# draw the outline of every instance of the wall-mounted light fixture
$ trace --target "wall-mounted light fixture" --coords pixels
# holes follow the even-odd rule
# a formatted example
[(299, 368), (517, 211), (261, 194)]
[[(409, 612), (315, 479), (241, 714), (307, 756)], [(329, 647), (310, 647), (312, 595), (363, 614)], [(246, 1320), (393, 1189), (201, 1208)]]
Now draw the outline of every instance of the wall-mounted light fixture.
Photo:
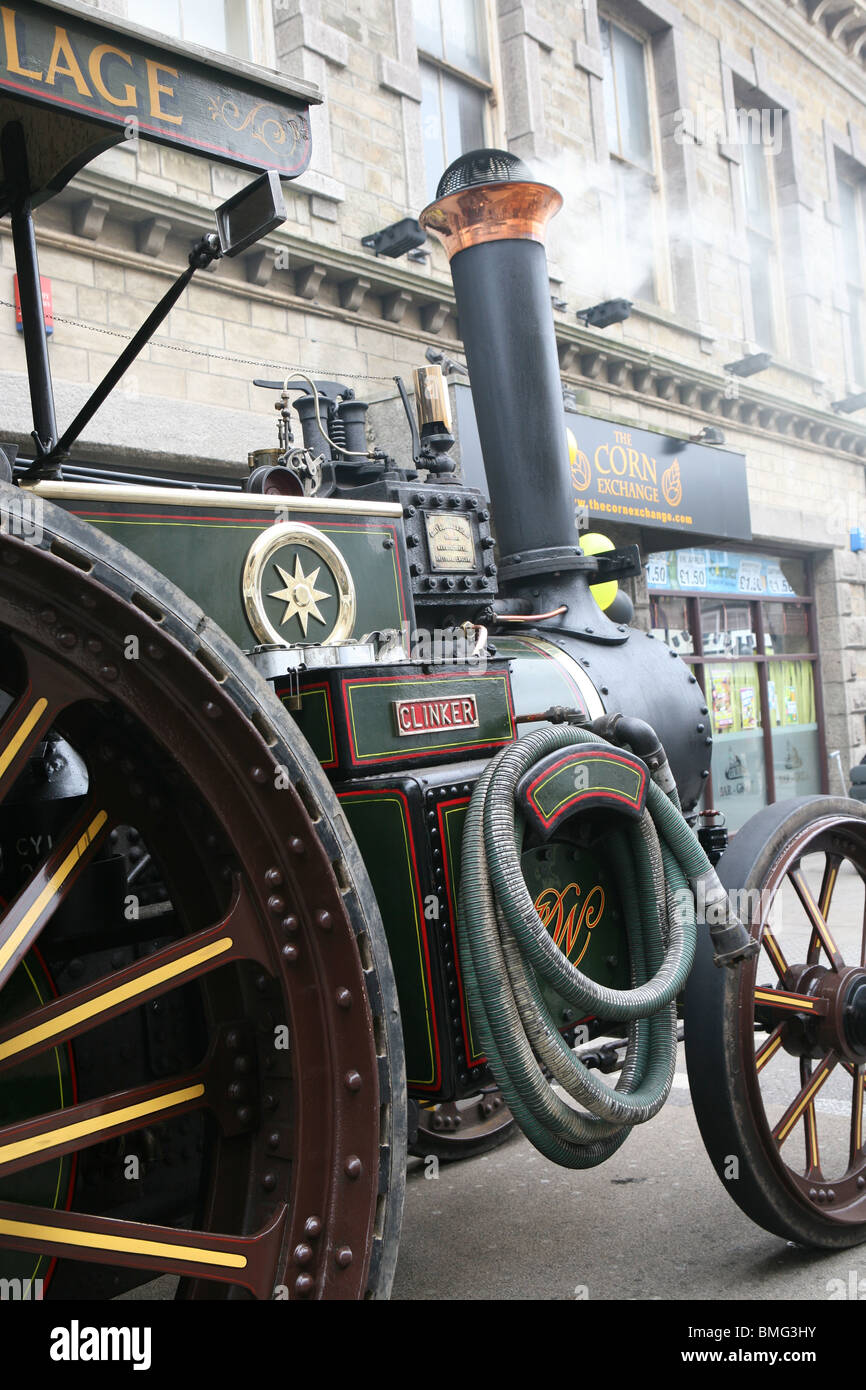
[(469, 376), (468, 367), (448, 357), (440, 349), (430, 346), (426, 349), (425, 356), (428, 361), (434, 364), (440, 365), (446, 375), (454, 373)]
[(376, 232), (367, 235), (361, 238), (361, 244), (368, 249), (374, 251), (375, 255), (396, 258), (424, 245), (427, 239), (426, 233), (416, 219), (407, 217)]
[(632, 301), (623, 298), (619, 298), (602, 302), (584, 310), (578, 311), (575, 316), (587, 326), (602, 329), (617, 323), (625, 321), (629, 318), (633, 305)]
[(696, 433), (691, 435), (679, 434), (673, 434), (662, 438), (657, 447), (663, 453), (677, 454), (684, 445), (691, 443), (697, 443), (715, 446), (725, 445), (725, 436), (722, 430), (715, 426), (704, 426)]
[(858, 392), (850, 395), (837, 401), (831, 402), (831, 408), (835, 411), (843, 413), (851, 413), (857, 411), (866, 407), (866, 392)]
[(768, 352), (759, 352), (746, 355), (742, 358), (724, 365), (724, 370), (740, 377), (749, 377), (765, 370), (772, 364), (772, 355)]

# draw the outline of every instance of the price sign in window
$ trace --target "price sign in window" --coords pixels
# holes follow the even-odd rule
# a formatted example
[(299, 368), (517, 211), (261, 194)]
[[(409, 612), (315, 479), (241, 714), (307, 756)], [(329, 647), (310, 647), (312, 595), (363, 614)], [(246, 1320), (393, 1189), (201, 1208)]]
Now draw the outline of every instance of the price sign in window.
[(768, 565), (766, 574), (767, 584), (767, 593), (772, 596), (793, 596), (795, 592), (779, 566)]
[(709, 593), (738, 593), (748, 596), (792, 597), (805, 594), (807, 590), (804, 561), (800, 560), (711, 549), (707, 550), (690, 549), (682, 551), (655, 552), (646, 557), (647, 582), (650, 588), (665, 589), (703, 590)]
[(705, 550), (684, 550), (676, 553), (678, 586), (683, 589), (707, 589), (707, 555)]
[(661, 553), (648, 556), (646, 564), (646, 574), (648, 587), (667, 588), (669, 584), (669, 570), (667, 556)]
[(741, 593), (759, 595), (766, 591), (766, 580), (761, 562), (744, 558), (739, 561), (738, 576), (738, 591)]

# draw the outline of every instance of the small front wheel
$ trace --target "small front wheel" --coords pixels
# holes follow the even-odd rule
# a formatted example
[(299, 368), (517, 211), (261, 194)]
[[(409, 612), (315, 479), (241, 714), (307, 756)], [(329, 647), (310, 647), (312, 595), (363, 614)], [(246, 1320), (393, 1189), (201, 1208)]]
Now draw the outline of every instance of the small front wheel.
[(699, 1127), (711, 1159), (729, 1194), (754, 1221), (780, 1237), (820, 1248), (841, 1249), (866, 1241), (866, 1153), (863, 1142), (864, 1077), (866, 1050), (866, 808), (851, 799), (808, 797), (777, 803), (759, 812), (741, 829), (717, 869), (739, 915), (762, 945), (760, 954), (735, 969), (716, 969), (708, 936), (701, 943), (685, 996), (685, 1043), (690, 1086)]

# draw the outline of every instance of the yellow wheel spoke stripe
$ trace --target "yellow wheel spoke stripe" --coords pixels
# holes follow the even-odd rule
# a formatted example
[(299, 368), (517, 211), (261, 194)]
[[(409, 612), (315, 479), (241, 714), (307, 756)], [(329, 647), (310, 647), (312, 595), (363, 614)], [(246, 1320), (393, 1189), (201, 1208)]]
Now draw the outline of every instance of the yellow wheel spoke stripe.
[(107, 812), (99, 811), (52, 876), (34, 902), (22, 918), (18, 926), (0, 946), (0, 970), (4, 967), (30, 931), (52, 899), (73, 871), (107, 821)]
[(764, 990), (755, 990), (755, 1001), (759, 1003), (768, 1003), (781, 1007), (805, 1011), (813, 1010), (815, 1006), (815, 1001), (799, 996), (787, 995), (783, 992)]
[(777, 1132), (777, 1141), (781, 1144), (790, 1132), (794, 1124), (798, 1121), (807, 1105), (813, 1100), (815, 1095), (829, 1075), (831, 1067), (824, 1064), (815, 1075), (811, 1084), (783, 1125)]
[(814, 1103), (810, 1103), (806, 1111), (805, 1119), (810, 1168), (817, 1169), (819, 1165), (819, 1159), (817, 1139), (817, 1121)]
[(797, 875), (797, 880), (800, 886), (802, 894), (808, 905), (813, 909), (817, 922), (813, 920), (813, 928), (825, 947), (831, 960), (839, 954), (838, 949), (820, 910), (817, 905), (811, 892), (802, 875)]
[(33, 1135), (27, 1138), (0, 1146), (0, 1167), (30, 1154), (37, 1154), (64, 1144), (70, 1143), (152, 1114), (168, 1110), (204, 1095), (205, 1089), (204, 1084), (196, 1084), (181, 1090), (163, 1093), (144, 1102), (96, 1115), (84, 1120), (59, 1126), (53, 1130)]
[(233, 945), (233, 938), (225, 937), (100, 995), (41, 1024), (0, 1043), (0, 1061), (60, 1034), (66, 1029), (73, 1027), (155, 988), (228, 951)]
[(0, 779), (4, 775), (33, 730), (37, 725), (49, 705), (46, 699), (40, 698), (33, 706), (12, 737), (0, 754)]
[(838, 873), (838, 865), (830, 866), (824, 886), (824, 890), (821, 896), (820, 909), (822, 916), (826, 916)]
[(772, 933), (767, 929), (765, 929), (762, 939), (774, 966), (781, 979), (785, 975), (786, 963), (776, 940)]
[(756, 1070), (760, 1071), (775, 1054), (778, 1049), (781, 1045), (781, 1034), (778, 1034), (772, 1041), (765, 1044), (763, 1050), (759, 1052), (756, 1058)]
[(21, 1240), (45, 1242), (145, 1256), (158, 1259), (179, 1260), (205, 1265), (242, 1269), (247, 1266), (247, 1257), (233, 1252), (124, 1236), (11, 1220), (0, 1217), (0, 1238), (4, 1235)]

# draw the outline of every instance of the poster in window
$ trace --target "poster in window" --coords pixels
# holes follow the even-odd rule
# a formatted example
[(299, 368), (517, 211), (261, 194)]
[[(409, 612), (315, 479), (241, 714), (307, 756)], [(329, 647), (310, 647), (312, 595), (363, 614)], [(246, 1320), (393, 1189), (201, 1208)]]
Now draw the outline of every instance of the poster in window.
[(719, 732), (732, 728), (733, 722), (732, 687), (730, 672), (722, 674), (713, 674), (711, 680), (711, 692), (714, 729)]
[(755, 691), (754, 686), (743, 686), (740, 690), (741, 726), (743, 730), (757, 729), (757, 711)]
[(768, 700), (770, 720), (771, 725), (778, 725), (782, 722), (778, 707), (775, 681), (771, 679), (767, 682), (768, 688)]
[(788, 685), (785, 689), (785, 711), (787, 723), (798, 723), (798, 706), (796, 689), (794, 685)]

